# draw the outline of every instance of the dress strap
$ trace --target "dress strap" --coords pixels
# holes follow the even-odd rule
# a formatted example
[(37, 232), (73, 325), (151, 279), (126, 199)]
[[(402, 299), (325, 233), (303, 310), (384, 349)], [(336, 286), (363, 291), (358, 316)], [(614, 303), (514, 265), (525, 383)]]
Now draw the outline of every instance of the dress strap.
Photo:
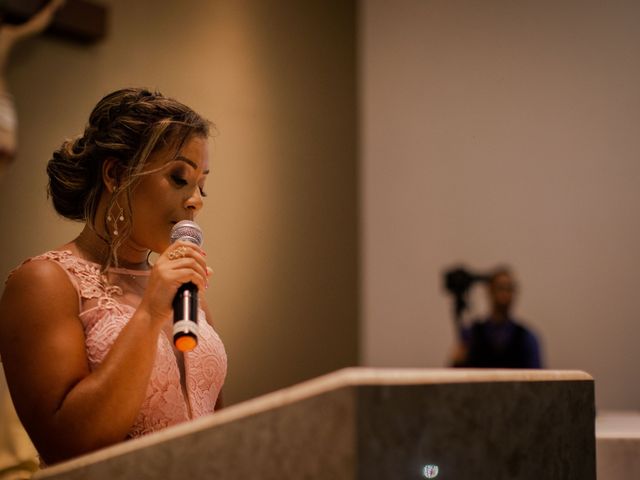
[(60, 251), (53, 250), (27, 259), (19, 266), (11, 271), (7, 279), (8, 280), (14, 272), (18, 270), (24, 265), (29, 262), (36, 261), (51, 261), (58, 265), (64, 270), (78, 293), (79, 300), (96, 298), (102, 301), (106, 299), (110, 299), (113, 294), (121, 294), (121, 289), (116, 286), (110, 285), (101, 271), (100, 265), (80, 258), (74, 255), (71, 251), (67, 250)]

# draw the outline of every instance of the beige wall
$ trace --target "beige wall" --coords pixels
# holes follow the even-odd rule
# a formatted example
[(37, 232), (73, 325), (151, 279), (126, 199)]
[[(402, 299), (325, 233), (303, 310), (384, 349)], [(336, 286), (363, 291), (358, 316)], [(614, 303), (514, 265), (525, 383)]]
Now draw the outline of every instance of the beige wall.
[[(585, 369), (595, 375), (600, 407), (638, 407), (640, 390), (635, 381), (636, 341), (640, 328), (634, 298), (640, 269), (638, 208), (640, 99), (639, 10), (637, 2), (553, 1), (408, 1), (362, 0), (360, 14), (361, 188), (362, 270), (362, 363), (369, 365), (442, 366), (452, 342), (448, 297), (440, 289), (441, 270), (459, 260), (481, 270), (506, 261), (514, 266), (523, 286), (517, 311), (541, 334), (548, 367)], [(0, 275), (24, 258), (65, 242), (79, 230), (77, 225), (56, 218), (45, 197), (45, 163), (62, 138), (79, 133), (93, 104), (106, 92), (128, 84), (155, 87), (194, 106), (217, 123), (220, 133), (214, 143), (208, 205), (200, 219), (216, 277), (208, 295), (231, 358), (226, 397), (231, 403), (358, 361), (357, 155), (355, 9), (353, 2), (231, 1), (194, 0), (167, 2), (110, 0), (111, 28), (107, 40), (90, 48), (48, 38), (32, 40), (17, 50), (8, 74), (20, 115), (20, 159), (2, 180), (0, 222), (3, 232)], [(473, 308), (480, 313), (485, 305), (477, 290)]]
[[(583, 369), (595, 375), (598, 404), (600, 408), (637, 408), (640, 404), (640, 385), (637, 372), (640, 325), (638, 297), (640, 266), (640, 161), (640, 3), (632, 1), (554, 0), (535, 1), (405, 0), (391, 4), (384, 0), (363, 0), (361, 26), (362, 167), (361, 171), (363, 312), (362, 359), (365, 365), (444, 366), (453, 340), (449, 298), (441, 291), (441, 270), (460, 260), (479, 270), (506, 262), (515, 268), (523, 288), (517, 312), (542, 335), (547, 367)], [(481, 313), (485, 304), (481, 292), (475, 292), (475, 313)]]
[(79, 231), (78, 225), (56, 218), (45, 196), (45, 166), (51, 152), (66, 137), (80, 133), (93, 105), (103, 94), (126, 85), (154, 87), (191, 105), (217, 124), (219, 132), (212, 150), (212, 170), (205, 210), (199, 217), (215, 278), (207, 294), (229, 355), (229, 374), (224, 396), (228, 404), (358, 362), (356, 139), (355, 2), (243, 1), (186, 0), (181, 2), (144, 0), (115, 0), (100, 2), (110, 7), (110, 33), (105, 41), (90, 48), (47, 37), (30, 41), (16, 50), (8, 77), (17, 102), (20, 125), (20, 156), (3, 180), (0, 192), (2, 236), (1, 277), (23, 259), (68, 241)]

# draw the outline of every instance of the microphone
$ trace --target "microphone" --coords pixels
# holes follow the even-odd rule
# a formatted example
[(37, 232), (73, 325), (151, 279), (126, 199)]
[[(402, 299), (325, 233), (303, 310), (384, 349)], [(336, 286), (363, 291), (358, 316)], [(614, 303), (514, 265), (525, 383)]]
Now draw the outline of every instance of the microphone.
[[(191, 282), (187, 282), (179, 287), (172, 304), (174, 313), (173, 324), (173, 339), (175, 347), (180, 351), (185, 352), (193, 350), (197, 345), (199, 329), (198, 324), (198, 286)], [(203, 242), (203, 234), (201, 229), (195, 222), (187, 220), (182, 220), (175, 224), (171, 231), (170, 240), (172, 244), (177, 241), (188, 241), (200, 247)]]

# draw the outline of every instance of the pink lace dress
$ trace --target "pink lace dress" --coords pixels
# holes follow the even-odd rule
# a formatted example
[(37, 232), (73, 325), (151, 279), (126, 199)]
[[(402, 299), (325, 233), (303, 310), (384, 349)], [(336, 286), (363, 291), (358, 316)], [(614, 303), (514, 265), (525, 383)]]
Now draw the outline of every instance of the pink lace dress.
[[(128, 436), (137, 437), (195, 418), (212, 413), (226, 375), (227, 361), (224, 347), (218, 335), (206, 321), (204, 312), (200, 309), (198, 346), (193, 350), (185, 353), (183, 367), (178, 360), (180, 353), (175, 351), (169, 338), (170, 332), (163, 331), (159, 336), (155, 361), (144, 401)], [(100, 266), (75, 256), (69, 251), (50, 251), (26, 261), (47, 260), (55, 262), (66, 272), (78, 294), (80, 319), (84, 327), (86, 350), (90, 368), (95, 369), (102, 362), (115, 340), (138, 306), (147, 283), (149, 272), (116, 268), (111, 268), (104, 274), (100, 272)], [(184, 371), (184, 389), (181, 380), (181, 370)]]

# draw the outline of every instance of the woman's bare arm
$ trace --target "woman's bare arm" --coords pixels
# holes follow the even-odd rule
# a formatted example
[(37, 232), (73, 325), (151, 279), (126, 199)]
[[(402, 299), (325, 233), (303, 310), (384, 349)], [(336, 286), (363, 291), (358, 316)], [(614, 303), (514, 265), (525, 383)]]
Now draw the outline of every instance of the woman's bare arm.
[(12, 397), (20, 418), (44, 460), (51, 463), (121, 441), (125, 438), (142, 404), (155, 357), (158, 336), (161, 326), (141, 308), (136, 312), (122, 331), (99, 368), (92, 372), (87, 360), (83, 327), (79, 318), (77, 293), (66, 275), (59, 266), (49, 261), (32, 261), (21, 268), (8, 280), (0, 306), (0, 350)]

